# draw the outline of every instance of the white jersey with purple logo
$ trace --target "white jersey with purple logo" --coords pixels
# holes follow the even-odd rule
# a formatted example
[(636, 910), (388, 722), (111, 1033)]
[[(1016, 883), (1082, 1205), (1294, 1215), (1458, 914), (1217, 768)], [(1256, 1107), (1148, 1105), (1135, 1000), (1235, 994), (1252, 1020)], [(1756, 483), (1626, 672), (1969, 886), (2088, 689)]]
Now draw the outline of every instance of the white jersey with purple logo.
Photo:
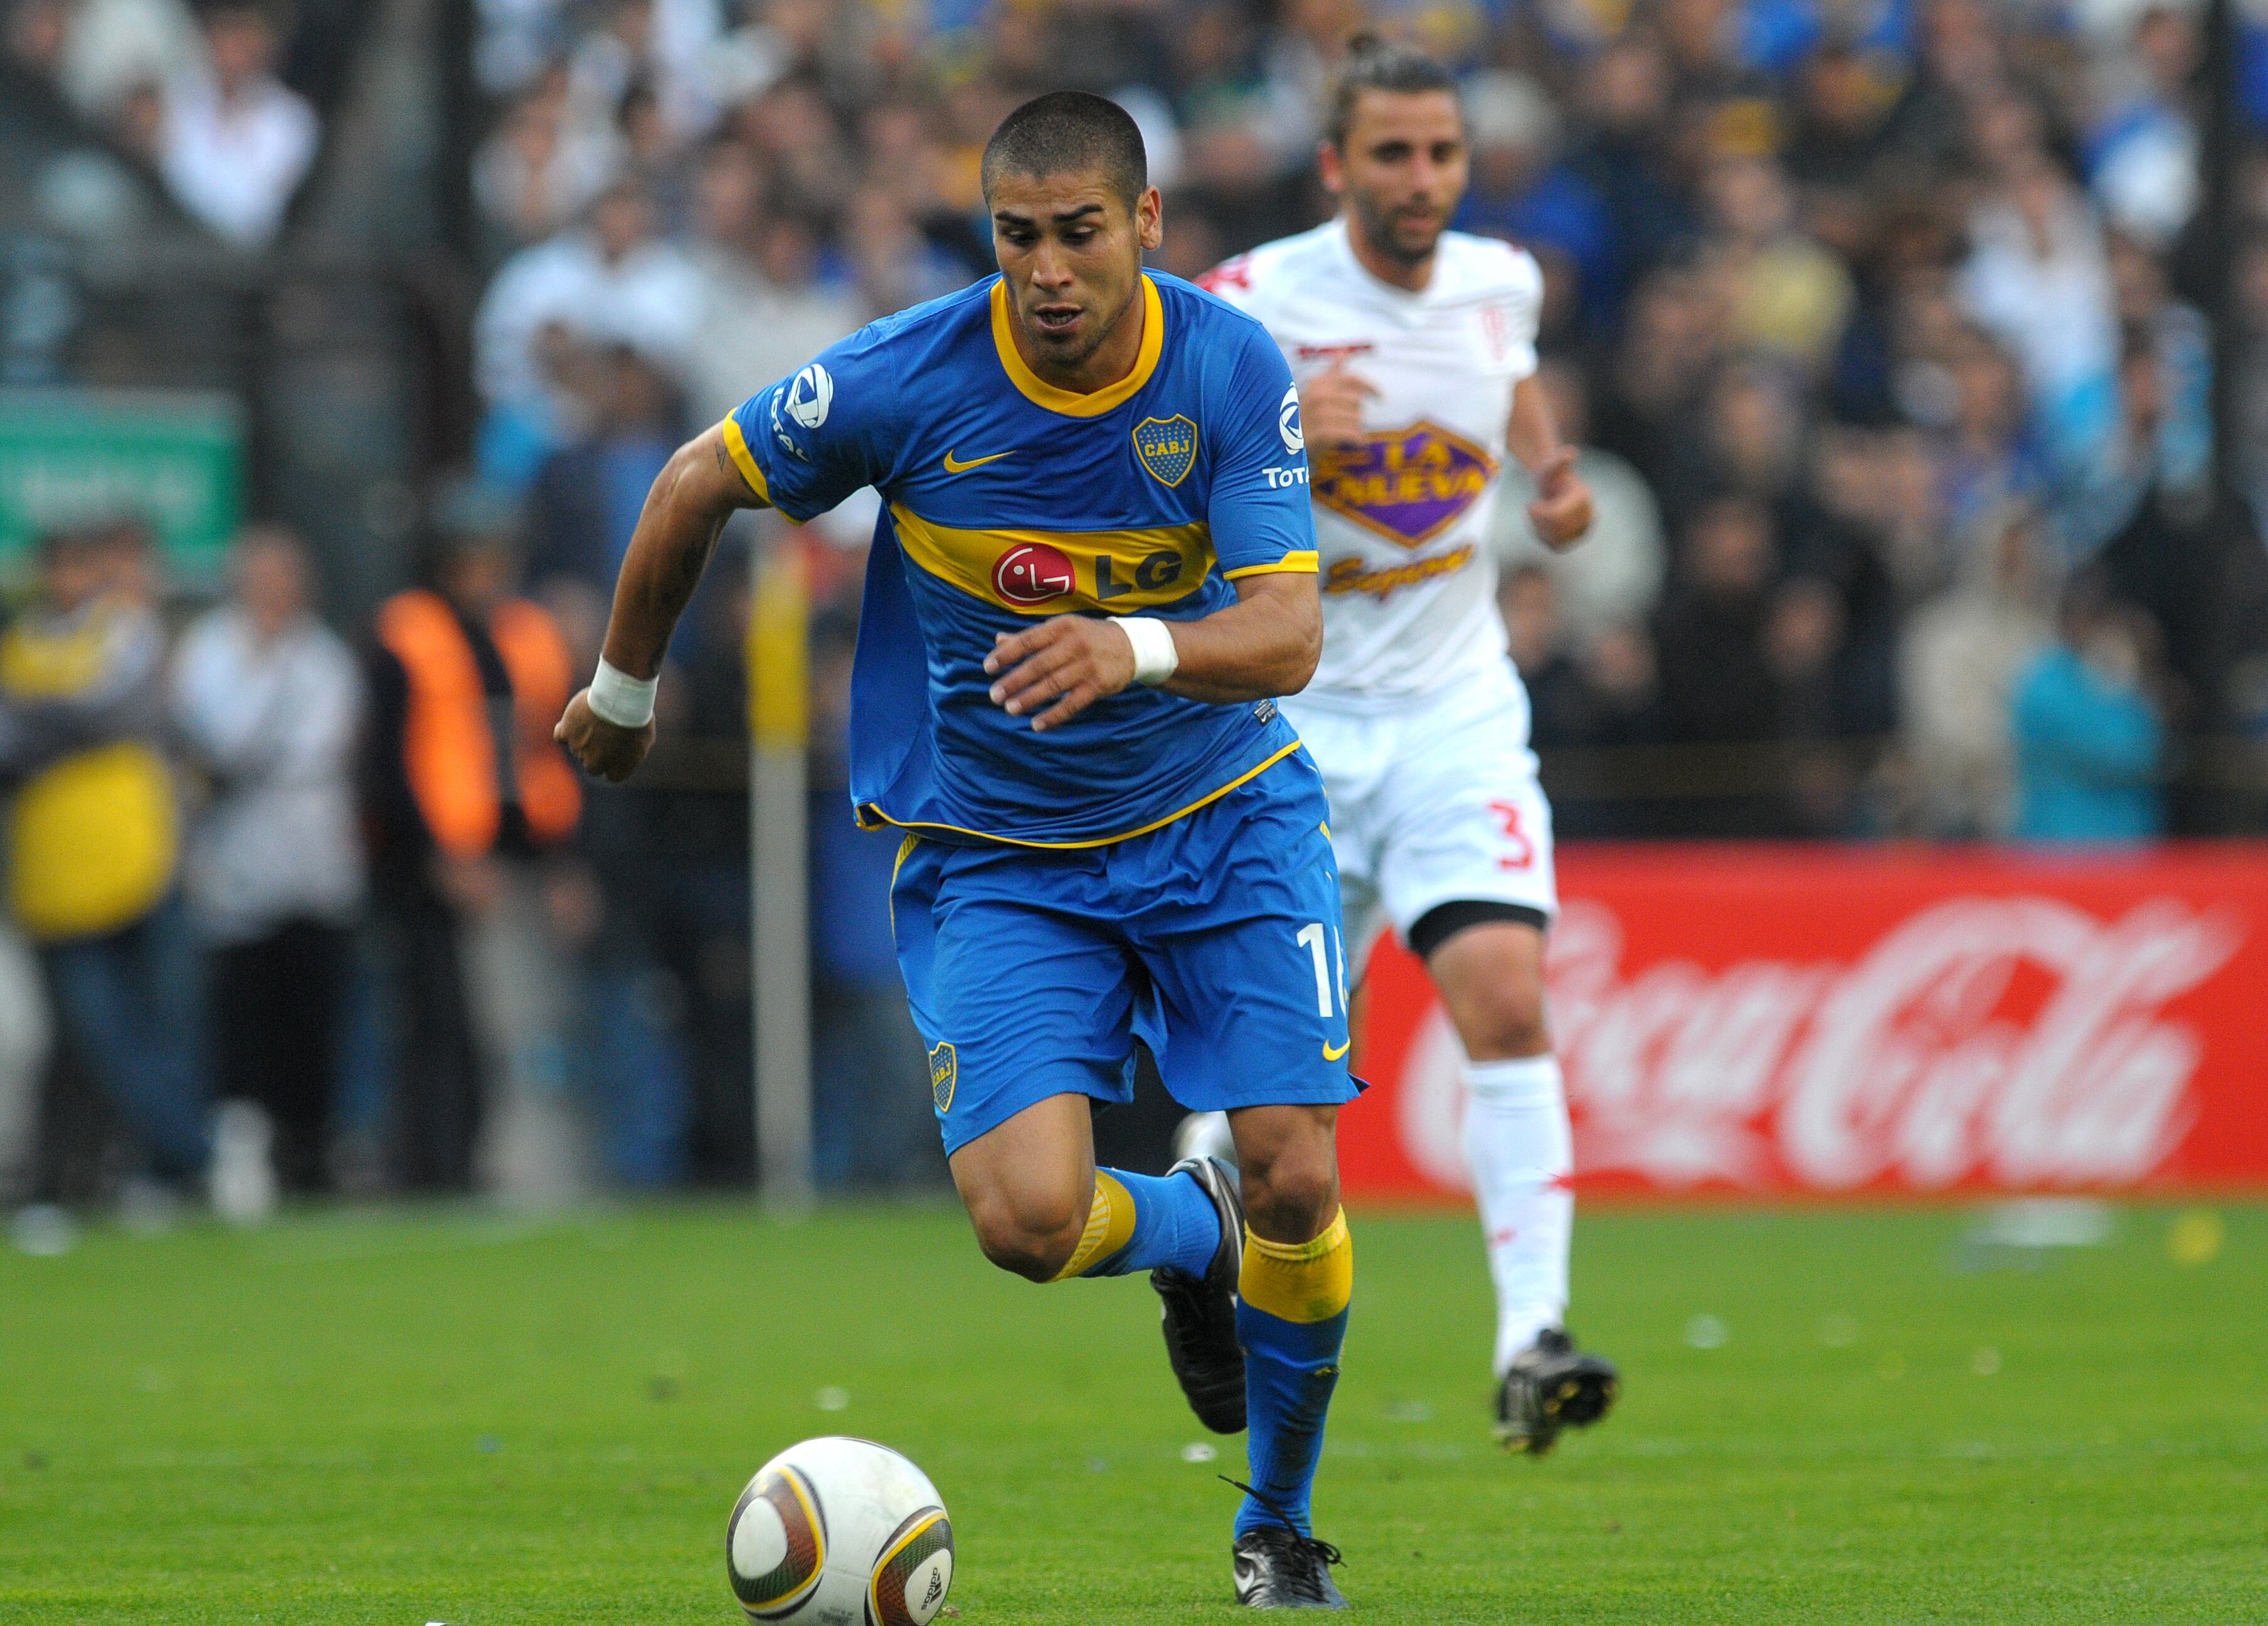
[(1351, 449), (1309, 448), (1325, 614), (1324, 653), (1307, 694), (1328, 703), (1367, 701), (1393, 704), (1506, 665), (1506, 635), (1494, 601), (1497, 575), (1488, 541), (1515, 384), (1533, 372), (1543, 279), (1531, 256), (1497, 239), (1444, 232), (1428, 287), (1413, 293), (1379, 281), (1357, 261), (1341, 218), (1303, 233), (1264, 245), (1216, 269), (1201, 284), (1264, 323), (1302, 383), (1339, 360), (1380, 392), (1365, 401), (1363, 443)]

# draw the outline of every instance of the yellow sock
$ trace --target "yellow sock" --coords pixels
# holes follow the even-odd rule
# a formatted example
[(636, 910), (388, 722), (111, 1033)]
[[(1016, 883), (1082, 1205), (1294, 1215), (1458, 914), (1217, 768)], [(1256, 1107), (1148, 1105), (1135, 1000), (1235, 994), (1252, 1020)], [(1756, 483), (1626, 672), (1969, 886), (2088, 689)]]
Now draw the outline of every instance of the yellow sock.
[(1136, 1225), (1136, 1206), (1125, 1187), (1107, 1170), (1097, 1170), (1092, 1203), (1079, 1244), (1069, 1260), (1052, 1280), (1059, 1282), (1077, 1277), (1093, 1264), (1125, 1247)]
[(1285, 1244), (1262, 1239), (1247, 1228), (1239, 1291), (1244, 1302), (1283, 1321), (1305, 1324), (1328, 1321), (1344, 1311), (1351, 1300), (1353, 1269), (1351, 1236), (1343, 1208), (1322, 1233), (1307, 1243)]

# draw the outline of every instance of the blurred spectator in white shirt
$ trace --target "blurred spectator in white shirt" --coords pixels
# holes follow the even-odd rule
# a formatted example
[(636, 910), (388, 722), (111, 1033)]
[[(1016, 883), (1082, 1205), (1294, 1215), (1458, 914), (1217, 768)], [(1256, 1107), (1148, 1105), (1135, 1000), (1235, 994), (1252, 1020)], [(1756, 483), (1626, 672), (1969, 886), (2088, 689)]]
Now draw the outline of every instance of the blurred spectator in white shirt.
[(567, 226), (586, 209), (615, 174), (622, 162), (621, 139), (610, 127), (591, 128), (566, 117), (567, 86), (564, 70), (555, 70), (541, 78), (515, 102), (475, 156), (473, 174), (474, 196), (484, 217), (509, 248), (540, 240)]
[(184, 636), (172, 674), (172, 706), (180, 736), (212, 790), (190, 841), (185, 879), (194, 916), (215, 950), (213, 1029), (219, 1095), (262, 1106), (274, 1123), (276, 1172), (286, 1191), (320, 1190), (340, 1013), (348, 975), (350, 927), (362, 903), (364, 874), (351, 768), (362, 702), (358, 667), (347, 645), (311, 612), (309, 562), (298, 539), (278, 529), (251, 530), (235, 549), (232, 600), (197, 621)]
[(706, 57), (719, 43), (722, 29), (717, 0), (615, 0), (599, 12), (601, 26), (585, 36), (573, 49), (569, 66), (571, 115), (594, 127), (612, 122), (625, 96), (637, 85), (651, 86), (674, 142), (681, 144), (703, 134), (714, 121), (718, 107), (711, 94)]
[(222, 0), (202, 18), (210, 73), (178, 73), (167, 86), (159, 160), (167, 185), (181, 205), (214, 232), (239, 247), (257, 249), (270, 241), (316, 152), (319, 131), (313, 109), (273, 76), (280, 43), (276, 26), (263, 6), (243, 0)]
[(687, 365), (703, 316), (703, 282), (678, 247), (659, 239), (651, 199), (634, 185), (616, 184), (601, 194), (591, 210), (587, 227), (561, 234), (512, 256), (492, 282), (475, 318), (476, 375), (492, 418), (482, 429), (482, 475), (515, 489), (524, 485), (545, 454), (572, 437), (545, 358), (556, 329), (582, 339), (625, 342), (677, 372)]
[(2051, 640), (2050, 561), (2036, 511), (2020, 503), (2004, 503), (1978, 519), (1972, 544), (1962, 554), (1962, 575), (1946, 591), (1918, 606), (1907, 618), (1898, 656), (1903, 731), (1921, 830), (1936, 838), (1972, 838), (2002, 835), (2013, 817), (2014, 744), (2009, 711), (2017, 676)]
[(715, 423), (756, 390), (774, 381), (876, 315), (853, 291), (818, 281), (818, 240), (811, 227), (796, 216), (770, 213), (764, 207), (762, 173), (746, 147), (726, 142), (711, 149), (696, 187), (696, 211), (700, 236), (693, 252), (700, 292), (696, 306), (702, 342), (687, 373), (688, 416), (698, 425)]
[(98, 123), (114, 120), (127, 99), (144, 84), (163, 80), (201, 59), (204, 48), (195, 23), (181, 0), (80, 0), (67, 7), (68, 21), (55, 72), (58, 87), (81, 114)]
[(2198, 136), (2189, 103), (2202, 48), (2193, 19), (2176, 6), (2152, 3), (2134, 25), (2127, 49), (2105, 53), (2098, 66), (2102, 111), (2085, 145), (2092, 190), (2111, 224), (2156, 250), (2163, 250), (2189, 222), (2199, 197)]
[(2038, 113), (2011, 95), (1985, 108), (1976, 117), (1977, 144), (1996, 183), (1969, 216), (1971, 254), (1956, 277), (1957, 294), (1970, 314), (2015, 354), (2022, 366), (2048, 454), (2061, 469), (2080, 467), (2115, 429), (2117, 340), (2113, 284), (2103, 235), (2091, 203), (2041, 145)]

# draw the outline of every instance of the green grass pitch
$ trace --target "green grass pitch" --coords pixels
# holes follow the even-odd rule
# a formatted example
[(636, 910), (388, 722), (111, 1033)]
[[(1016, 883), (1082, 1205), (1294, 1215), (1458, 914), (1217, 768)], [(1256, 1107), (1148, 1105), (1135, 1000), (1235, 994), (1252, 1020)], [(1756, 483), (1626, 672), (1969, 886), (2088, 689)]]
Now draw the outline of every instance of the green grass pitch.
[[(798, 1437), (850, 1431), (895, 1444), (925, 1466), (951, 1504), (960, 1549), (953, 1600), (970, 1624), (1231, 1619), (1226, 1541), (1239, 1443), (1210, 1465), (1183, 1460), (1200, 1433), (1171, 1385), (1143, 1281), (1034, 1288), (985, 1266), (957, 1212), (926, 1207), (834, 1210), (792, 1226), (697, 1204), (528, 1220), (470, 1211), (310, 1216), (246, 1235), (199, 1226), (153, 1240), (99, 1232), (59, 1259), (0, 1254), (0, 1622), (473, 1625), (733, 1622), (721, 1568), (724, 1519), (753, 1468)], [(1619, 1412), (1543, 1461), (1503, 1458), (1484, 1431), (1486, 1298), (1477, 1240), (1464, 1216), (1358, 1213), (1356, 1313), (1317, 1498), (1320, 1530), (1347, 1551), (1341, 1581), (1364, 1620), (1403, 1622), (2268, 1621), (2268, 1208), (2235, 1207), (2206, 1222), (2153, 1207), (2122, 1210), (2111, 1241), (2022, 1270), (1959, 1269), (1966, 1211), (1590, 1210), (1578, 1224), (1576, 1327), (1625, 1367)]]

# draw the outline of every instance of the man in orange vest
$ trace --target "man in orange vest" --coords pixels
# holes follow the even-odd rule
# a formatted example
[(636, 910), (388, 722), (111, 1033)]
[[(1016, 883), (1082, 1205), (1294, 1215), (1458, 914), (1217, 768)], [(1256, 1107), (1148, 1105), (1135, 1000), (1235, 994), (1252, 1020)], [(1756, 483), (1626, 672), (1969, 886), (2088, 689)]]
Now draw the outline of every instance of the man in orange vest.
[(370, 673), (369, 784), (372, 894), (392, 963), (403, 1035), (395, 1105), (397, 1175), (412, 1190), (468, 1190), (483, 1098), (481, 1048), (468, 1001), (461, 928), (497, 908), (507, 888), (502, 863), (555, 849), (573, 834), (582, 806), (578, 782), (551, 736), (551, 725), (573, 688), (570, 652), (548, 612), (511, 593), (517, 562), (505, 532), (490, 516), (461, 517), (438, 539), (426, 585), (395, 595), (379, 608)]

